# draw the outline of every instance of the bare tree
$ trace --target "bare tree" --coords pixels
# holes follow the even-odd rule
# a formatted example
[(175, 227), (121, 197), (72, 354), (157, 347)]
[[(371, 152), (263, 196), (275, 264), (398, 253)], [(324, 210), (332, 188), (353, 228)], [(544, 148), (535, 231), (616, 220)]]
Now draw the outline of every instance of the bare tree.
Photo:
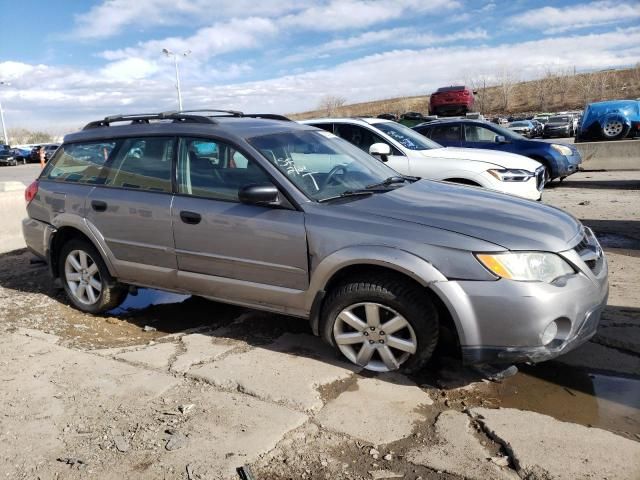
[(346, 103), (346, 99), (344, 97), (336, 95), (325, 95), (320, 101), (318, 105), (318, 109), (324, 111), (327, 117), (333, 116), (337, 109), (342, 106)]
[(575, 73), (573, 69), (569, 68), (564, 68), (566, 69), (561, 69), (555, 72), (553, 79), (554, 87), (555, 92), (559, 95), (560, 104), (564, 106), (567, 100), (567, 96), (571, 91)]
[(49, 133), (41, 131), (33, 131), (23, 128), (13, 128), (9, 130), (8, 135), (10, 142), (7, 142), (13, 145), (42, 143), (48, 143), (52, 142), (54, 137)]
[(575, 75), (575, 87), (583, 106), (590, 102), (593, 98), (596, 91), (596, 84), (595, 75), (591, 73), (584, 73), (586, 74)]
[(488, 88), (490, 85), (490, 81), (488, 77), (482, 74), (475, 77), (468, 77), (465, 82), (475, 93), (475, 109), (482, 114), (486, 113), (489, 108), (489, 93)]
[(500, 98), (502, 110), (506, 112), (509, 108), (512, 95), (514, 87), (517, 81), (515, 73), (505, 67), (503, 67), (498, 78), (498, 90)]

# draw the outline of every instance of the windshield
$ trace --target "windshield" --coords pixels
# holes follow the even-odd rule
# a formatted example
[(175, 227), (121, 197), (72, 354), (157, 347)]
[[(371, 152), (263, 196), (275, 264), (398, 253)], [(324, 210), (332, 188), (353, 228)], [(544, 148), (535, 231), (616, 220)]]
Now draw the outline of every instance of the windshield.
[(381, 131), (400, 143), (405, 148), (412, 150), (428, 150), (442, 147), (441, 145), (433, 141), (413, 130), (401, 124), (394, 122), (381, 122), (372, 124), (372, 126)]
[(398, 176), (398, 173), (351, 144), (328, 132), (316, 131), (291, 131), (254, 137), (248, 140), (265, 158), (282, 172), (302, 191), (310, 198), (319, 201), (338, 196), (346, 192), (364, 189), (373, 184), (383, 182), (390, 177)]
[(569, 117), (565, 116), (552, 116), (554, 117), (550, 117), (548, 121), (550, 123), (567, 123), (571, 120), (569, 120)]
[(509, 124), (512, 127), (529, 127), (532, 125), (527, 121), (516, 121)]

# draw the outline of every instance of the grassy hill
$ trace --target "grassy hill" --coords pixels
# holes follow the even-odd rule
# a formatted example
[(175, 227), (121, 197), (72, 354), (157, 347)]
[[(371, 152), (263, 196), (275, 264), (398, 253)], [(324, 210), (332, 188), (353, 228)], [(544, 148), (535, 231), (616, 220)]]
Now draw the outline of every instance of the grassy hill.
[[(572, 72), (549, 73), (540, 79), (523, 82), (498, 81), (491, 85), (480, 80), (470, 82), (477, 92), (476, 99), (476, 110), (485, 115), (527, 113), (582, 109), (587, 102), (612, 99), (631, 99), (640, 98), (640, 62), (633, 68), (576, 74)], [(375, 116), (382, 113), (401, 114), (410, 111), (428, 113), (429, 94), (395, 98), (338, 106), (324, 107), (316, 110), (292, 114), (288, 116), (295, 120), (325, 116)]]

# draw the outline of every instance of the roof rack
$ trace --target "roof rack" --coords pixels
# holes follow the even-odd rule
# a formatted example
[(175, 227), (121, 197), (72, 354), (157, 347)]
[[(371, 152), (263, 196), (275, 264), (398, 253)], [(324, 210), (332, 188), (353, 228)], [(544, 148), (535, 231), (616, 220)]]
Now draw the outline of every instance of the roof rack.
[(167, 112), (140, 114), (120, 115), (108, 116), (101, 120), (91, 122), (85, 125), (83, 130), (104, 127), (108, 127), (113, 123), (129, 121), (131, 125), (136, 124), (149, 124), (151, 120), (165, 120), (182, 121), (192, 123), (217, 123), (213, 118), (199, 115), (187, 115), (174, 111)]
[[(151, 120), (172, 120), (175, 122), (216, 124), (219, 123), (215, 120), (216, 114), (224, 114), (234, 117), (242, 117), (259, 118), (286, 121), (292, 121), (285, 116), (274, 114), (246, 114), (240, 111), (231, 110), (209, 109), (199, 109), (195, 110), (171, 111), (156, 113), (150, 113), (108, 116), (101, 120), (94, 121), (89, 123), (84, 126), (83, 130), (86, 130), (103, 127), (109, 127), (112, 123), (123, 122), (130, 122), (131, 125), (138, 124), (149, 124)], [(207, 113), (213, 113), (213, 115), (204, 115)]]

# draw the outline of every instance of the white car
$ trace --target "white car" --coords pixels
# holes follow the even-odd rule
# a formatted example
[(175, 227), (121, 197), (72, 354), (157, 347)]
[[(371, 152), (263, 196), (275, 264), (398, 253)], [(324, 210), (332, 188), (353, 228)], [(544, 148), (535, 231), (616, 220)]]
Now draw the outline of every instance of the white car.
[(378, 157), (401, 174), (477, 186), (534, 200), (540, 200), (545, 181), (545, 169), (540, 163), (527, 157), (515, 154), (490, 150), (444, 147), (401, 124), (390, 120), (375, 118), (324, 118), (301, 121), (301, 123), (317, 127), (332, 133), (352, 143), (370, 154)]

